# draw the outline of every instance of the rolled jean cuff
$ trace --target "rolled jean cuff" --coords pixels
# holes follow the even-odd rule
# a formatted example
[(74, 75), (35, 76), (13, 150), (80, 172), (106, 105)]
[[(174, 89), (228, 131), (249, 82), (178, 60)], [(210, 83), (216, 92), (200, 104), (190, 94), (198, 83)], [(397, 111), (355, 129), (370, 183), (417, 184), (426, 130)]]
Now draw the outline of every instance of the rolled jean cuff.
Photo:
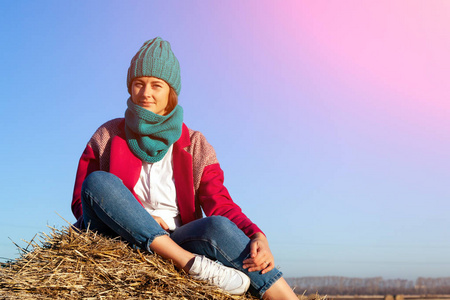
[(164, 230), (159, 232), (158, 232), (152, 235), (147, 241), (145, 245), (145, 249), (152, 254), (153, 254), (153, 252), (150, 248), (150, 244), (154, 241), (155, 238), (165, 235), (169, 236), (169, 233)]
[(278, 271), (266, 284), (262, 287), (261, 288), (258, 292), (260, 297), (262, 298), (265, 292), (278, 280), (283, 276), (281, 275), (283, 275), (281, 271)]

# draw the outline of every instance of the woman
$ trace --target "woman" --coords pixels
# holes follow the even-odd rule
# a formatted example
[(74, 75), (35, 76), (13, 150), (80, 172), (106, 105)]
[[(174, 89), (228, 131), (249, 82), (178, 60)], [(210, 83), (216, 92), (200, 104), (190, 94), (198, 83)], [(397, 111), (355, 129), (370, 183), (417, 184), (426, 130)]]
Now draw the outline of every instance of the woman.
[[(297, 299), (275, 266), (266, 237), (258, 227), (249, 220), (232, 200), (223, 184), (223, 173), (216, 158), (214, 150), (201, 133), (190, 129), (183, 123), (183, 111), (177, 99), (181, 87), (179, 63), (172, 51), (169, 43), (158, 37), (146, 42), (134, 56), (128, 70), (127, 85), (130, 96), (124, 118), (116, 119), (106, 122), (94, 133), (80, 159), (74, 189), (72, 208), (79, 227), (87, 227), (107, 235), (120, 236), (135, 245), (173, 261), (175, 265), (197, 279), (206, 280), (232, 294), (243, 294), (251, 286), (251, 291), (264, 298), (279, 299)], [(202, 218), (202, 210), (207, 217)]]

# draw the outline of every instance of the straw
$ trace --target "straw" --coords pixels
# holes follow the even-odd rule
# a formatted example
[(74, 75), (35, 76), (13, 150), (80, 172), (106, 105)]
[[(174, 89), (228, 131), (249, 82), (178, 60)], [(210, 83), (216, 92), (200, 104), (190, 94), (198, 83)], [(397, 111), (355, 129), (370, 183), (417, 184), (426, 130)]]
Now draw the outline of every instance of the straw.
[(23, 253), (19, 259), (3, 264), (0, 270), (0, 299), (115, 299), (257, 299), (248, 294), (241, 296), (232, 296), (205, 282), (192, 279), (183, 271), (177, 270), (171, 262), (164, 260), (160, 256), (132, 248), (129, 244), (119, 239), (114, 239), (106, 237), (91, 231), (80, 231), (70, 226), (59, 229), (51, 228), (50, 235), (42, 234), (39, 242), (29, 242), (33, 250), (23, 249)]

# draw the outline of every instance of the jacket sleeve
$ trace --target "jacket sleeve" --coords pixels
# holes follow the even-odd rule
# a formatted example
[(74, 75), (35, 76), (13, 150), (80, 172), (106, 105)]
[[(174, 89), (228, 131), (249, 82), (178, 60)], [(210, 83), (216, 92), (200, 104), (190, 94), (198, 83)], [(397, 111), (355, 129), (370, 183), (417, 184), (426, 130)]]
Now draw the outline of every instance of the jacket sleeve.
[(255, 224), (243, 213), (241, 209), (232, 199), (228, 191), (224, 185), (224, 174), (218, 163), (205, 166), (198, 191), (198, 199), (204, 211), (206, 216), (218, 215), (226, 217), (233, 222), (249, 237), (258, 232), (262, 232), (260, 228)]
[(82, 216), (81, 191), (82, 185), (86, 177), (91, 173), (98, 170), (109, 171), (109, 162), (108, 155), (105, 155), (109, 150), (112, 137), (120, 132), (121, 128), (120, 125), (124, 119), (118, 118), (109, 121), (100, 126), (92, 136), (80, 158), (76, 175), (71, 206), (73, 214), (77, 220), (75, 226), (80, 228), (82, 225)]
[(77, 220), (77, 224), (80, 224), (82, 217), (81, 192), (81, 188), (84, 180), (88, 175), (94, 171), (99, 170), (99, 165), (98, 158), (93, 149), (88, 145), (87, 145), (79, 161), (75, 182), (71, 207), (74, 215)]

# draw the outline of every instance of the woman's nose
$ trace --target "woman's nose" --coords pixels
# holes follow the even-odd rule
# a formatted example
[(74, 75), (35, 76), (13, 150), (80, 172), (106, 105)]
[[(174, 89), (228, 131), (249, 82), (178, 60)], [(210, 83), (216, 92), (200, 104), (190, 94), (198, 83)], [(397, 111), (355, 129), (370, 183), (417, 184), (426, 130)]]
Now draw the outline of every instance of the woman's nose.
[(150, 85), (145, 85), (143, 88), (142, 95), (145, 97), (151, 97), (152, 95), (152, 90)]

